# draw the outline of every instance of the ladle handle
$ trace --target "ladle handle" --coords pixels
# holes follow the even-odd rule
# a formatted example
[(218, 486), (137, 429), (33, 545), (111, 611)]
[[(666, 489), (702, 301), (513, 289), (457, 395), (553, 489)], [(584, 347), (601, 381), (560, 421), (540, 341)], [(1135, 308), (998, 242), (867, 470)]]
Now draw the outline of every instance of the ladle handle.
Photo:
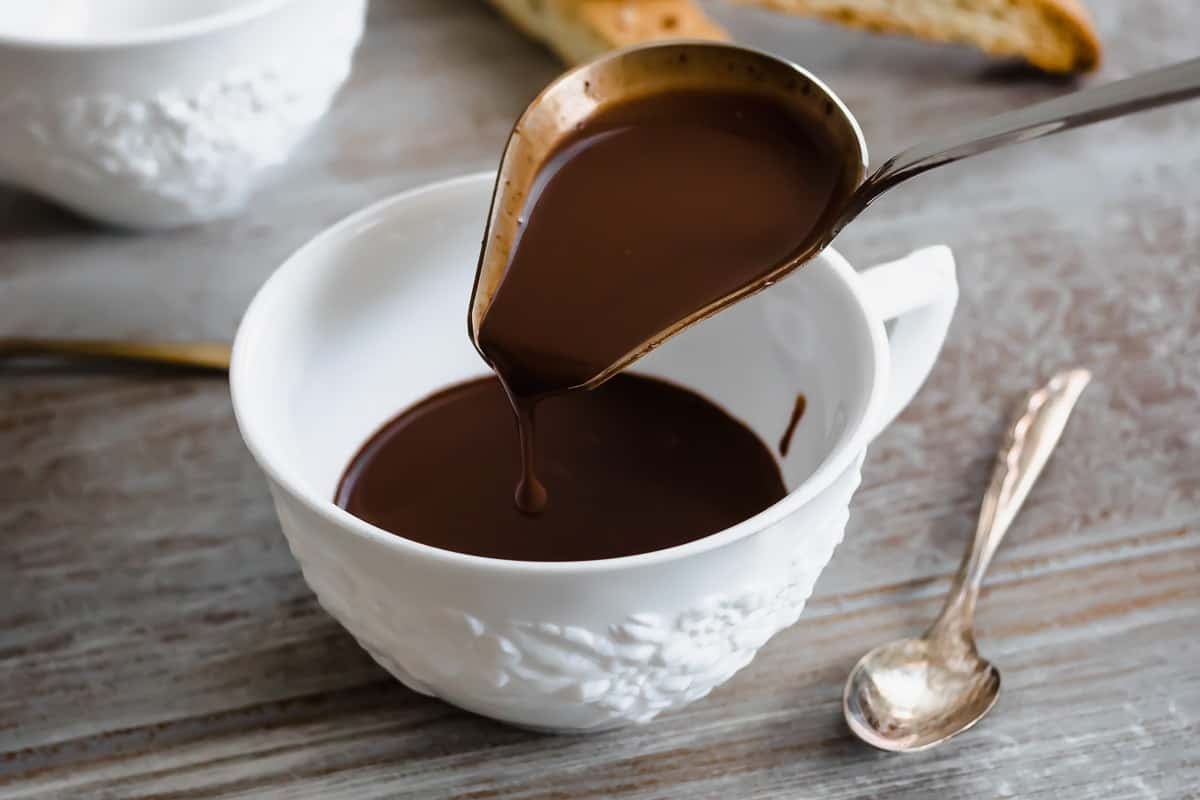
[(984, 575), (999, 545), (1057, 444), (1080, 394), (1092, 377), (1088, 370), (1076, 368), (1057, 373), (1041, 388), (1031, 393), (1021, 407), (997, 458), (996, 466), (981, 506), (980, 516), (972, 545), (963, 560), (943, 612), (932, 628), (932, 632), (947, 631), (970, 632), (975, 605)]
[(1027, 141), (1085, 125), (1200, 96), (1200, 57), (1128, 78), (1080, 91), (964, 125), (911, 147), (888, 160), (861, 184), (836, 226), (838, 230), (864, 210), (879, 194), (912, 177), (934, 168), (1011, 144)]

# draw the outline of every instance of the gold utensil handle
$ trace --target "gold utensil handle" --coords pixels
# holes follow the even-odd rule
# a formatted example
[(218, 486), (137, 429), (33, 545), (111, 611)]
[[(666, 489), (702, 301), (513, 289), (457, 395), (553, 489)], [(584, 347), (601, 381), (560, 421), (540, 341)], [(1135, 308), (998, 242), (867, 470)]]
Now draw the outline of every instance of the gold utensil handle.
[(41, 357), (46, 356), (70, 358), (102, 359), (142, 363), (150, 363), (218, 370), (229, 370), (231, 346), (217, 342), (147, 342), (104, 340), (13, 338), (0, 338), (0, 359), (8, 357)]

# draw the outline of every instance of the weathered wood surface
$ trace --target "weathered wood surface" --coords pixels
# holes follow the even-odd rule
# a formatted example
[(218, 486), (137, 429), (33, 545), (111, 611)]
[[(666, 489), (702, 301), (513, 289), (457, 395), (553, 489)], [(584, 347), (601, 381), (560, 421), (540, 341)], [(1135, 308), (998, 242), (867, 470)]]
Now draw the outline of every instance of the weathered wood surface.
[[(770, 643), (758, 661), (705, 701), (642, 729), (582, 738), (549, 738), (505, 728), (413, 694), (392, 681), (314, 604), (278, 531), (263, 482), (238, 438), (223, 381), (188, 374), (0, 368), (0, 753), (0, 797), (575, 798), (1200, 798), (1200, 121), (1200, 103), (1109, 124), (955, 166), (884, 199), (841, 237), (838, 247), (862, 265), (940, 240), (956, 248), (964, 298), (944, 355), (913, 407), (874, 445), (846, 538), (799, 624)], [(239, 220), (178, 233), (138, 237), (97, 230), (27, 196), (0, 193), (0, 334), (228, 337), (256, 286), (291, 249), (350, 210), (408, 186), (493, 164), (513, 118), (557, 65), (469, 0), (395, 0), (376, 4), (354, 77), (322, 129)], [(994, 714), (972, 733), (931, 753), (902, 758), (873, 752), (852, 739), (840, 721), (839, 696), (846, 670), (869, 645), (917, 630), (934, 612), (971, 526), (1008, 406), (1034, 380), (1073, 362), (1093, 367), (1098, 378), (995, 564), (979, 613), (983, 650), (1004, 669), (1004, 694)], [(1070, 89), (958, 50), (881, 39), (740, 10), (715, 8), (740, 38), (787, 55), (825, 75), (857, 113), (877, 158), (938, 128)], [(1197, 54), (1200, 6), (1185, 2), (1092, 0), (1109, 50), (1103, 79)]]

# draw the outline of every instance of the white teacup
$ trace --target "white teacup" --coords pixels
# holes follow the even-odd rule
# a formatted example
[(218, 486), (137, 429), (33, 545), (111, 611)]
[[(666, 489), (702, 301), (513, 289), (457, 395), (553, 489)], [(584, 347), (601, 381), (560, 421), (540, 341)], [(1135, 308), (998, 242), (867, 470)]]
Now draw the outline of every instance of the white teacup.
[(713, 399), (772, 444), (779, 439), (799, 391), (809, 402), (782, 468), (790, 493), (778, 503), (736, 526), (671, 549), (608, 560), (548, 563), (507, 561), (459, 554), (413, 542), (366, 524), (332, 504), (337, 480), (359, 445), (395, 413), (448, 384), (487, 373), (466, 335), (467, 305), (492, 188), (492, 175), (475, 175), (431, 186), (376, 204), (333, 227), (291, 257), (266, 283), (245, 315), (235, 343), (231, 380), (237, 419), (247, 444), (267, 475), (285, 536), (322, 605), (390, 672), (411, 688), (499, 720), (545, 730), (580, 731), (644, 721), (703, 696), (747, 664), (772, 635), (795, 622), (844, 529), (867, 444), (906, 405), (930, 369), (945, 337), (957, 297), (953, 260), (946, 247), (932, 247), (859, 274), (832, 249), (772, 288), (688, 330), (633, 366), (633, 370), (670, 379)]
[(322, 116), (350, 70), (352, 54), (362, 33), (366, 0), (11, 0), (0, 14), (0, 181), (19, 185), (103, 222), (134, 228), (160, 228), (200, 222), (237, 212), (267, 169), (284, 161), (305, 132)]

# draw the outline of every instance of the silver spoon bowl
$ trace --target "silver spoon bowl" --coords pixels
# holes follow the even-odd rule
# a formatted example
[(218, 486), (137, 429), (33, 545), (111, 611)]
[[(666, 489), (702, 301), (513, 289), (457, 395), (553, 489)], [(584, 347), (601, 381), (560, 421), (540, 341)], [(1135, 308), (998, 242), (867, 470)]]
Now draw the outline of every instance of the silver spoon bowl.
[(1001, 684), (999, 669), (978, 654), (973, 631), (974, 610), (985, 571), (1009, 527), (1060, 438), (1073, 407), (1092, 376), (1084, 369), (1073, 369), (1056, 374), (1045, 386), (1029, 395), (1020, 410), (1001, 451), (981, 508), (979, 523), (970, 549), (965, 555), (942, 613), (922, 637), (889, 642), (868, 652), (851, 671), (843, 695), (843, 711), (851, 731), (868, 744), (889, 751), (912, 752), (930, 748), (973, 726), (996, 704)]
[(859, 662), (851, 674), (844, 696), (844, 713), (851, 730), (861, 739), (880, 749), (911, 752), (929, 748), (971, 727), (989, 712), (999, 697), (1000, 673), (996, 667), (980, 656), (971, 640), (948, 643), (942, 640), (923, 637), (890, 642), (873, 650)]

